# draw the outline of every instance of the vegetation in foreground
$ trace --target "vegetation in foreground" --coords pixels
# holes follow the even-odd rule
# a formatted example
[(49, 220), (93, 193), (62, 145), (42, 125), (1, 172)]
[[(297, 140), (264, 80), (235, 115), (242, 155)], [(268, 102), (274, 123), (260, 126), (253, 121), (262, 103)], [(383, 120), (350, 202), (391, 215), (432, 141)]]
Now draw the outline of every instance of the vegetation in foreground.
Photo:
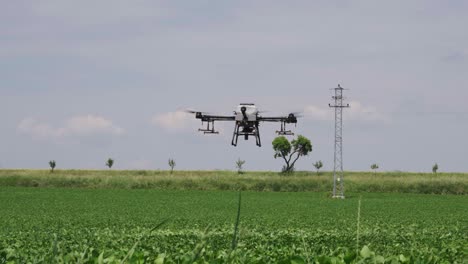
[(238, 235), (235, 241), (233, 235), (238, 210), (238, 193), (227, 191), (114, 190), (42, 188), (0, 187), (0, 202), (2, 209), (0, 220), (0, 263), (49, 263), (53, 262), (92, 263), (119, 263), (123, 260), (132, 263), (305, 263), (463, 263), (467, 258), (467, 223), (466, 196), (447, 195), (383, 194), (364, 194), (360, 202), (359, 196), (351, 194), (344, 200), (329, 199), (325, 193), (304, 193), (243, 192)]
[[(236, 171), (148, 171), (90, 170), (55, 170), (53, 174), (46, 170), (0, 170), (0, 186), (47, 187), (107, 188), (132, 189), (157, 189), (180, 190), (234, 190), (298, 192), (302, 191), (329, 192), (332, 188), (332, 172), (296, 172), (292, 174), (283, 174), (275, 172), (254, 172), (244, 171), (240, 174)], [(437, 194), (468, 194), (468, 173), (436, 173), (378, 172), (345, 172), (346, 192), (391, 192)]]

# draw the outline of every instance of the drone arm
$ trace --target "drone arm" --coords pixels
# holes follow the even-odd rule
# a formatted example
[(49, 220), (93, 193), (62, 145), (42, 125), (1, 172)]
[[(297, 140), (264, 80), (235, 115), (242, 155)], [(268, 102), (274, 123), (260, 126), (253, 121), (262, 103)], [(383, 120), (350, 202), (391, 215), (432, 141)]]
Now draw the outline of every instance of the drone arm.
[(297, 123), (297, 117), (292, 114), (288, 115), (290, 116), (271, 117), (258, 117), (258, 121), (265, 122), (274, 122), (291, 123)]
[(258, 117), (258, 121), (267, 122), (280, 122), (281, 124), (280, 130), (279, 130), (275, 132), (279, 134), (277, 135), (294, 135), (294, 133), (290, 130), (286, 130), (286, 124), (292, 123), (297, 124), (297, 117), (293, 114), (289, 114), (288, 116), (278, 117)]
[(214, 122), (217, 121), (234, 121), (236, 117), (232, 116), (223, 116), (207, 115), (200, 113), (202, 112), (197, 112), (195, 116), (196, 116), (196, 118), (201, 120), (202, 124), (202, 126), (205, 121), (207, 123), (207, 127), (199, 129), (199, 131), (204, 133), (205, 134), (218, 134), (219, 132), (214, 130)]
[(223, 116), (207, 115), (199, 114), (201, 115), (196, 115), (197, 120), (198, 119), (201, 119), (202, 122), (206, 122), (223, 121), (233, 121), (235, 120), (235, 116)]
[(287, 120), (287, 117), (258, 117), (258, 121), (265, 122), (283, 122)]

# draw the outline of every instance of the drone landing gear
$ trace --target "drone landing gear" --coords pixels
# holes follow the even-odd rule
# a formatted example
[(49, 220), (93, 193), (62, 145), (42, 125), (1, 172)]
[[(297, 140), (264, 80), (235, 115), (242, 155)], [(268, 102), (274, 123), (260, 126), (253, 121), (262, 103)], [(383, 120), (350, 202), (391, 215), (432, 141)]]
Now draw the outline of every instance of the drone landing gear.
[[(261, 143), (259, 129), (258, 123), (251, 127), (242, 125), (240, 124), (242, 123), (236, 122), (233, 134), (232, 143), (233, 146), (237, 146), (238, 138), (238, 137), (243, 135), (245, 140), (248, 140), (249, 136), (249, 135), (254, 136), (255, 136), (256, 140), (256, 145), (261, 148)], [(242, 131), (241, 132), (241, 127), (243, 127)]]
[(290, 130), (286, 130), (286, 122), (284, 121), (281, 122), (281, 127), (279, 131), (277, 131), (275, 132), (279, 135), (294, 135), (294, 133)]
[[(203, 134), (219, 134), (219, 132), (214, 130), (214, 121), (208, 121), (207, 124), (207, 128), (205, 129), (198, 129), (198, 131), (203, 132), (205, 133)], [(203, 121), (202, 124), (203, 126)], [(211, 128), (210, 126), (211, 123)]]

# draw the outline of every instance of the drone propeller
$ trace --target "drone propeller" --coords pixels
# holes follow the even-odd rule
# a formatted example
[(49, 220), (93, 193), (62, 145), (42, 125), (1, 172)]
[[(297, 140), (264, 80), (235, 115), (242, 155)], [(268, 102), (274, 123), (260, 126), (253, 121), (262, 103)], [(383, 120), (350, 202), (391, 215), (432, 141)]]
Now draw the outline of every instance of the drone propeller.
[(199, 112), (191, 109), (185, 109), (181, 111), (184, 111), (182, 112), (193, 114)]
[(186, 113), (195, 114), (197, 113), (208, 114), (208, 112), (205, 112), (199, 111), (192, 109), (180, 109), (178, 110)]
[(300, 118), (304, 116), (303, 113), (304, 112), (291, 112), (290, 115), (293, 115), (295, 117)]

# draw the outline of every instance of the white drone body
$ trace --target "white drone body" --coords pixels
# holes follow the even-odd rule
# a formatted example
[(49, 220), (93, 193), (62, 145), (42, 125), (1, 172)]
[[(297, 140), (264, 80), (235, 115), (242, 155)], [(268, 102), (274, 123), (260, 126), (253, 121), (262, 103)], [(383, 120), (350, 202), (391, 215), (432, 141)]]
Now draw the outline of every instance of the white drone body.
[[(257, 117), (259, 112), (254, 104), (241, 103), (237, 108), (238, 109), (234, 112), (235, 114), (235, 120), (239, 122), (246, 121), (252, 122), (257, 121)], [(244, 113), (247, 118), (248, 119), (244, 119)]]

